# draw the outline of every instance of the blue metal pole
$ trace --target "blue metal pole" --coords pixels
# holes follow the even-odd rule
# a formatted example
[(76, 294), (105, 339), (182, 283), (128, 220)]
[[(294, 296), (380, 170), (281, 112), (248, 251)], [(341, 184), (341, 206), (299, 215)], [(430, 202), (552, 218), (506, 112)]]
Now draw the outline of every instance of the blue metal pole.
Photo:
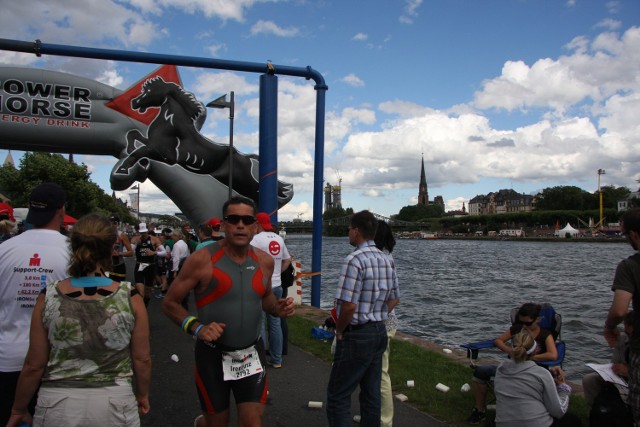
[(184, 56), (117, 50), (91, 48), (43, 43), (39, 40), (29, 42), (0, 38), (0, 50), (31, 53), (41, 56), (45, 54), (51, 55), (112, 60), (158, 64), (166, 64), (204, 68), (209, 68), (260, 73), (265, 73), (303, 77), (314, 80), (317, 84), (326, 85), (322, 75), (310, 67), (294, 67), (272, 64), (224, 60), (208, 58)]
[[(315, 86), (316, 92), (316, 118), (314, 180), (313, 219), (312, 252), (312, 272), (321, 272), (322, 238), (322, 217), (323, 195), (324, 144), (325, 102), (327, 86), (319, 84)], [(315, 307), (320, 307), (321, 283), (321, 275), (312, 276), (312, 284), (311, 305)]]
[(278, 206), (277, 197), (278, 193), (277, 170), (277, 110), (278, 80), (277, 76), (270, 74), (263, 74), (260, 76), (259, 127), (259, 204), (259, 210), (270, 215), (272, 222), (277, 222), (277, 212)]

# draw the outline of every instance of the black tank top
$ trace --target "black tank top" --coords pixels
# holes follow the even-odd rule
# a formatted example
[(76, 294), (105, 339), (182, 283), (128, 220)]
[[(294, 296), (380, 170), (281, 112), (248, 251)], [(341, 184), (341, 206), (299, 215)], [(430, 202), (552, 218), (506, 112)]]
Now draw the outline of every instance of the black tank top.
[(139, 244), (137, 245), (135, 250), (137, 262), (142, 263), (146, 263), (151, 264), (155, 262), (155, 255), (145, 255), (147, 250), (151, 250), (151, 251), (155, 250), (155, 249), (151, 241), (150, 235), (146, 240), (141, 240)]

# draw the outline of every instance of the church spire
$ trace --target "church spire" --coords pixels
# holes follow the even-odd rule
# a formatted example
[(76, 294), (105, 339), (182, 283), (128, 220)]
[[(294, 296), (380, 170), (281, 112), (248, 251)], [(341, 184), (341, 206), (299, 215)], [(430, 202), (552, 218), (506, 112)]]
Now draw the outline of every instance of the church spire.
[(424, 157), (422, 154), (422, 159), (421, 174), (419, 186), (418, 205), (428, 206), (429, 202), (427, 182), (426, 181), (426, 177), (424, 163)]
[(9, 166), (15, 167), (15, 164), (10, 150), (9, 150), (4, 162), (4, 166), (11, 165)]

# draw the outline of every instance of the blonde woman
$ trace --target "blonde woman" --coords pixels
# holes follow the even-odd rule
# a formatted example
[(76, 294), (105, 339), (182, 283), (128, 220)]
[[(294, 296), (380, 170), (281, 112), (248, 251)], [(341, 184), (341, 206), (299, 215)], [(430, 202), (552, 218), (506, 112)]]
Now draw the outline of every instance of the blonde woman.
[(538, 344), (528, 331), (522, 331), (512, 336), (512, 346), (511, 359), (503, 362), (498, 368), (495, 376), (496, 414), (496, 426), (543, 427), (580, 425), (579, 420), (566, 415), (569, 404), (569, 398), (572, 390), (570, 386), (566, 383), (564, 373), (560, 367), (556, 367), (549, 370), (536, 364), (531, 358), (537, 353)]
[[(29, 348), (19, 380), (11, 417), (7, 426), (15, 426), (22, 422), (39, 426), (93, 427), (98, 426), (140, 426), (139, 415), (149, 412), (148, 397), (151, 367), (147, 312), (142, 299), (128, 282), (116, 282), (104, 276), (111, 265), (111, 251), (117, 235), (109, 220), (99, 215), (91, 214), (82, 218), (76, 223), (70, 236), (71, 256), (67, 279), (50, 283), (38, 297), (32, 316)], [(40, 384), (38, 400), (33, 421), (27, 410), (27, 405)]]

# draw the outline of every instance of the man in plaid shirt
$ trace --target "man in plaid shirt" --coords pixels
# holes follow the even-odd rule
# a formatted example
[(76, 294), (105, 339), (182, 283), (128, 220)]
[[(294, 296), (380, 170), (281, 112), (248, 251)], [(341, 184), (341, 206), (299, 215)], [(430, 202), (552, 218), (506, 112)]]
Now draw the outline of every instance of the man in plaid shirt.
[(351, 394), (360, 384), (361, 424), (368, 426), (379, 426), (381, 411), (380, 389), (381, 381), (382, 357), (388, 341), (385, 324), (388, 314), (395, 306), (399, 300), (399, 292), (398, 281), (393, 263), (373, 242), (378, 222), (370, 211), (361, 211), (351, 217), (349, 229), (349, 242), (357, 249), (346, 257), (342, 268), (336, 293), (338, 319), (336, 323), (336, 349), (328, 386), (327, 415), (330, 426), (350, 426), (352, 422), (350, 410)]

